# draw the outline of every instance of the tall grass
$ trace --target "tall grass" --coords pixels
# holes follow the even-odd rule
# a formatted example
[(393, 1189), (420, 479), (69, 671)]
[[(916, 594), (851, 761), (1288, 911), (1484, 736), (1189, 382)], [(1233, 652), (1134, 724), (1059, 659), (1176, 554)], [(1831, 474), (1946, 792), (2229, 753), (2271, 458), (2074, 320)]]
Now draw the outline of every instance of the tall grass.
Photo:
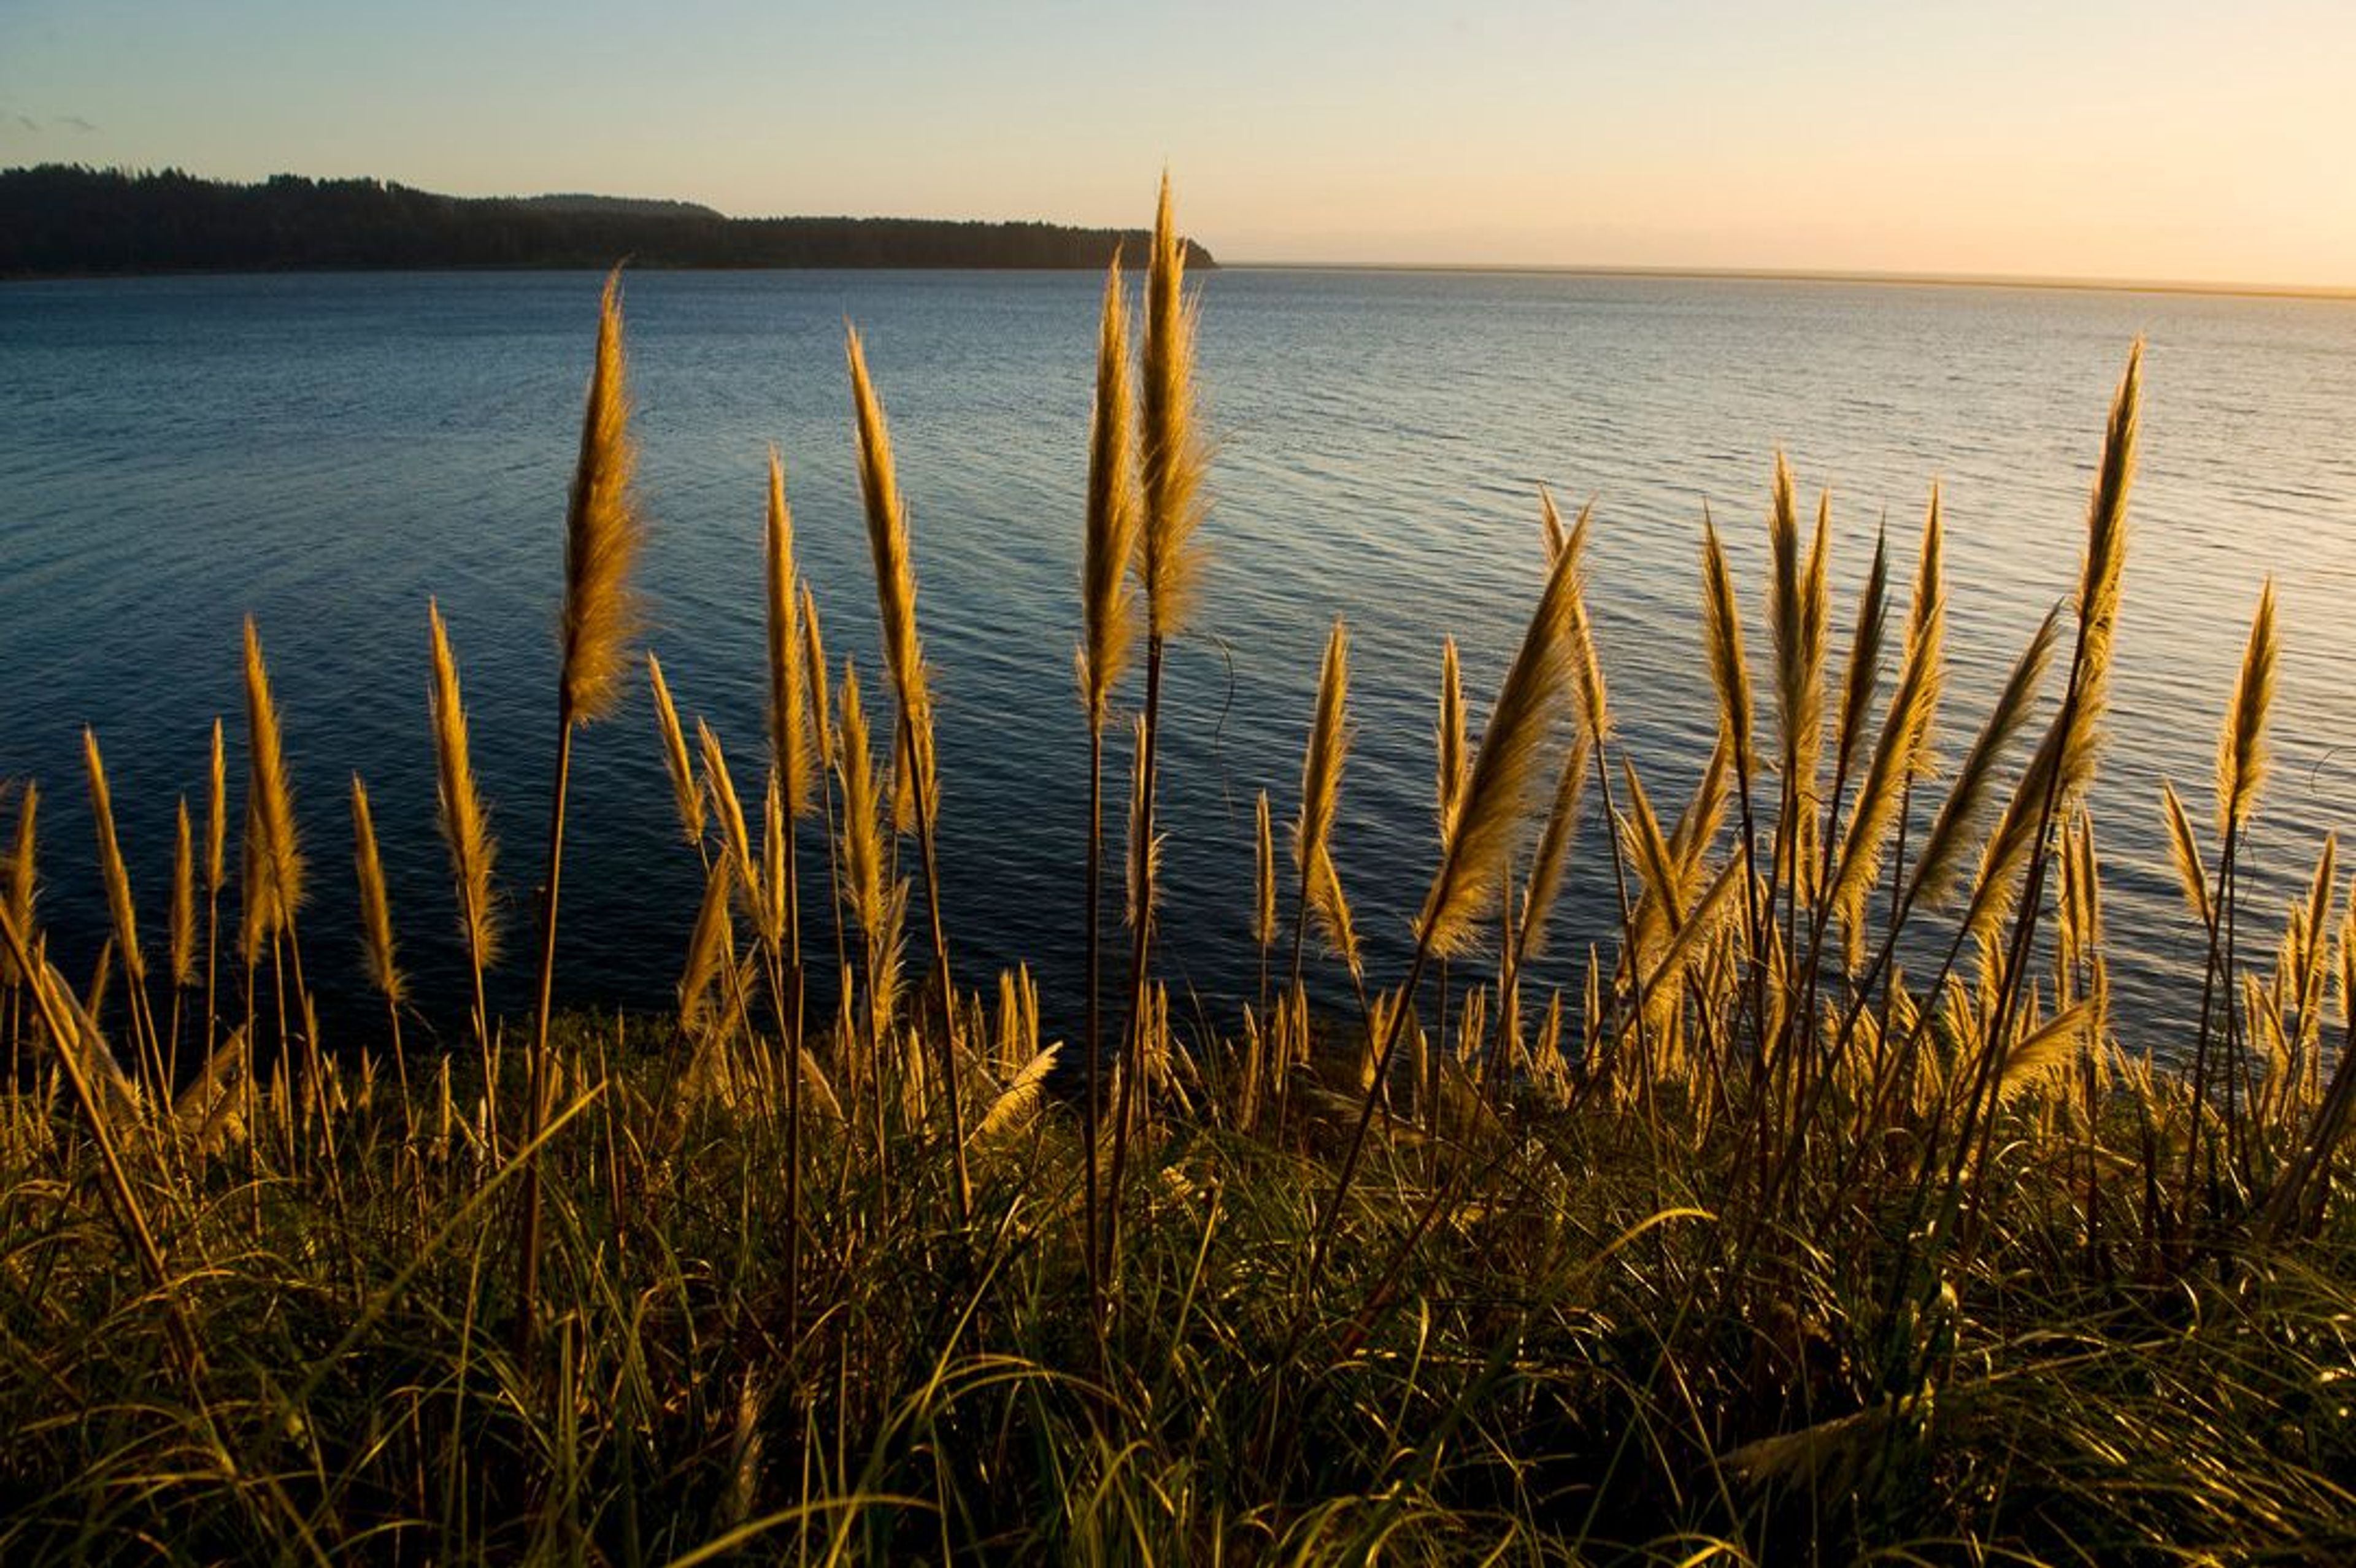
[[(2356, 901), (2343, 900), (2335, 845), (2319, 855), (2278, 934), (2255, 935), (2239, 858), (2265, 801), (2276, 619), (2261, 592), (2239, 683), (2222, 705), (2213, 855), (2172, 784), (2157, 805), (2198, 928), (2202, 995), (2126, 1038), (2107, 1006), (2103, 860), (2088, 788), (2124, 590), (2140, 361), (2130, 357), (2101, 445), (2079, 587), (2036, 631), (1945, 770), (1944, 526), (1933, 493), (1901, 632), (1882, 537), (1836, 648), (1828, 504), (1808, 526), (1787, 465), (1765, 478), (1762, 663), (1745, 640), (1744, 595), (1713, 518), (1698, 518), (1697, 611), (1718, 720), (1694, 793), (1659, 793), (1675, 760), (1645, 755), (1616, 722), (1587, 604), (1592, 511), (1535, 510), (1548, 546), (1527, 629), (1478, 727), (1441, 643), (1431, 862), (1353, 861), (1335, 839), (1350, 741), (1347, 637), (1339, 621), (1301, 716), (1300, 802), (1280, 857), (1267, 792), (1251, 825), (1253, 903), (1232, 923), (1257, 947), (1262, 984), (1232, 1019), (1188, 1008), (1153, 978), (1162, 660), (1198, 602), (1205, 473), (1167, 187), (1147, 282), (1143, 353), (1128, 348), (1125, 284), (1107, 281), (1085, 515), (1077, 720), (1095, 774), (1084, 917), (1092, 955), (1106, 734), (1131, 735), (1126, 998), (1044, 1017), (1026, 971), (961, 991), (950, 969), (932, 848), (939, 784), (916, 577), (881, 400), (850, 345), (856, 440), (894, 709), (872, 730), (859, 677), (830, 667), (773, 457), (763, 537), (769, 762), (752, 812), (702, 720), (694, 747), (651, 653), (659, 748), (704, 896), (696, 910), (647, 912), (648, 941), (677, 943), (676, 1010), (656, 1020), (568, 1019), (552, 1012), (558, 877), (573, 730), (607, 709), (632, 657), (621, 321), (610, 281), (603, 305), (566, 542), (562, 681), (532, 1049), (519, 1067), (484, 1002), (495, 901), (454, 656), (430, 609), (436, 677), (427, 704), (474, 990), (463, 1071), (446, 1050), (410, 1059), (390, 886), (367, 788), (350, 786), (361, 930), (382, 1038), (322, 1041), (294, 940), (306, 867), (258, 631), (248, 623), (243, 1015), (224, 1039), (209, 980), (199, 1068), (184, 1075), (142, 996), (137, 905), (94, 736), (86, 768), (112, 933), (95, 967), (124, 980), (117, 1064), (104, 984), (77, 996), (38, 926), (35, 784), (0, 868), (0, 1018), (16, 1067), (0, 1162), (0, 1558), (349, 1556), (391, 1561), (1017, 1560), (2339, 1561), (2356, 1550), (2356, 1202), (2342, 1147), (2356, 1110)], [(227, 880), (220, 727), (201, 837), (184, 807), (170, 900), (171, 986), (193, 994), (197, 883), (215, 906)], [(841, 1009), (806, 1018), (797, 821), (824, 815)], [(1540, 985), (1566, 869), (1601, 858), (1618, 892), (1580, 986)], [(1352, 923), (1351, 885), (1409, 879), (1424, 896), (1397, 971), (1368, 963)], [(1312, 920), (1359, 987), (1344, 1017), (1312, 1011), (1301, 979)], [(913, 834), (934, 986), (905, 981), (912, 883), (894, 834)]]

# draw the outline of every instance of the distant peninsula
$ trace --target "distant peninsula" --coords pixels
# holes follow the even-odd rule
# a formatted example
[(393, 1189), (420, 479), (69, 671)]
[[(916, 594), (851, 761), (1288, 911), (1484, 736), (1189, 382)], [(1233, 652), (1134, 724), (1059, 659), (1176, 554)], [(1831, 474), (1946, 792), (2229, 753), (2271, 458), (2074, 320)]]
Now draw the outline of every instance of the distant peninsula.
[[(1093, 269), (1104, 267), (1118, 243), (1140, 265), (1147, 253), (1144, 231), (1080, 229), (1044, 223), (836, 217), (731, 218), (694, 203), (581, 195), (479, 198), (452, 197), (370, 178), (320, 180), (284, 174), (254, 185), (205, 180), (178, 171), (136, 172), (54, 165), (0, 170), (0, 277), (337, 270), (604, 268), (624, 259), (639, 268), (832, 268)], [(1189, 266), (1215, 267), (1209, 252), (1189, 241)]]

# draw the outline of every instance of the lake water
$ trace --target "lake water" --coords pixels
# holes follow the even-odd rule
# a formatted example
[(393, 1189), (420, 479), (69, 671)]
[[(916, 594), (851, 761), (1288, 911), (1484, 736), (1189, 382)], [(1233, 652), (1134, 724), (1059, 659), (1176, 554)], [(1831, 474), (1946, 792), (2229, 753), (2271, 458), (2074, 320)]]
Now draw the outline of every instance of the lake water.
[[(1838, 661), (1877, 526), (1888, 519), (1901, 616), (1929, 484), (1944, 485), (1951, 605), (1947, 754), (1958, 752), (2034, 623), (2072, 589), (2106, 403), (2134, 338), (2147, 338), (2145, 436), (2098, 816), (2106, 864), (2110, 949), (2129, 1042), (2172, 1052), (2197, 993), (2198, 946), (2157, 836), (2158, 780), (2174, 777), (2205, 827), (2217, 730), (2263, 577), (2277, 574), (2284, 642), (2272, 784), (2248, 859), (2270, 948), (2277, 907), (2355, 808), (2356, 304), (2137, 293), (1578, 276), (1230, 271), (1205, 280), (1201, 365), (1216, 448), (1201, 614), (1169, 658), (1162, 972), (1223, 1020), (1257, 982), (1248, 931), (1255, 793), (1290, 815), (1322, 643), (1336, 613), (1353, 627), (1355, 737), (1335, 843), (1376, 978), (1397, 978), (1432, 857), (1430, 741), (1441, 635), (1457, 635), (1477, 720), (1517, 641), (1543, 571), (1535, 486), (1597, 506), (1590, 596), (1626, 747), (1665, 813), (1693, 785), (1716, 720), (1698, 651), (1695, 560), (1705, 504), (1725, 532), (1762, 658), (1763, 518), (1773, 453), (1833, 496)], [(530, 954), (553, 738), (553, 641), (564, 504), (600, 280), (575, 274), (431, 274), (37, 283), (0, 285), (0, 772), (42, 781), (43, 913), (68, 973), (87, 975), (105, 927), (78, 750), (85, 722), (102, 742), (151, 947), (160, 948), (176, 795), (200, 803), (211, 719), (241, 732), (239, 621), (256, 614), (273, 670), (317, 893), (304, 927), (309, 972), (348, 1008), (359, 994), (345, 791), (356, 769), (373, 795), (404, 955), (427, 1012), (450, 1028), (461, 1013), (460, 951), (434, 811), (424, 605), (438, 595), (460, 658), (481, 782), (494, 806), (514, 955)], [(1087, 745), (1070, 675), (1098, 279), (1087, 275), (807, 273), (637, 274), (626, 287), (656, 647), (683, 712), (712, 720), (749, 791), (764, 734), (759, 547), (765, 447), (779, 447), (831, 652), (880, 675), (841, 353), (846, 319), (864, 333), (911, 503), (924, 635), (939, 679), (943, 898), (961, 981), (1027, 959), (1047, 985), (1050, 1036), (1076, 1029)], [(577, 743), (559, 983), (573, 1002), (659, 1008), (671, 994), (701, 876), (677, 832), (643, 687)], [(1590, 819), (1557, 938), (1564, 965), (1611, 935), (1603, 842)], [(513, 957), (493, 1002), (526, 1008), (528, 959)]]

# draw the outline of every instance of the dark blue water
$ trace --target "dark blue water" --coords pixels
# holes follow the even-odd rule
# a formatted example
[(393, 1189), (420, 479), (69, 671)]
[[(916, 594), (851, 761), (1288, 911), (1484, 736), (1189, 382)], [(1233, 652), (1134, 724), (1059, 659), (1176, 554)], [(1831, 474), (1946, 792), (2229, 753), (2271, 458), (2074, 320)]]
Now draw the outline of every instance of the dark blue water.
[[(1257, 983), (1248, 927), (1255, 793), (1290, 816), (1322, 640), (1337, 613), (1353, 625), (1355, 737), (1336, 845), (1377, 977), (1396, 976), (1432, 858), (1430, 732), (1441, 635), (1459, 637), (1476, 717), (1510, 656), (1541, 577), (1536, 484), (1597, 505), (1591, 599), (1624, 741), (1665, 812), (1693, 784), (1715, 722), (1693, 612), (1703, 505), (1725, 531), (1755, 624), (1772, 453), (1833, 494), (1840, 651), (1876, 527), (1888, 518), (1901, 602), (1930, 481), (1945, 493), (1954, 671), (1944, 731), (1958, 752), (2034, 622), (2071, 588), (2105, 405), (2133, 338), (2148, 337), (2145, 438), (2105, 770), (2094, 801), (2108, 874), (2110, 949), (2131, 1041), (2169, 1051), (2195, 945), (2157, 837), (2157, 781), (2173, 776), (2205, 824), (2217, 726), (2262, 578), (2278, 574), (2286, 642), (2271, 789), (2251, 856), (2266, 919), (2356, 805), (2356, 638), (2344, 615), (2356, 571), (2356, 305), (2331, 302), (1786, 283), (1231, 271), (1206, 280), (1202, 363), (1216, 448), (1202, 612), (1170, 656), (1164, 973), (1219, 1019)], [(103, 743), (151, 948), (160, 948), (177, 795), (199, 808), (212, 717), (241, 739), (239, 620), (257, 616), (277, 685), (316, 892), (303, 926), (312, 976), (347, 1002), (359, 995), (345, 793), (357, 770), (373, 795), (404, 956), (431, 1017), (461, 1012), (460, 947), (434, 814), (424, 604), (438, 595), (458, 654), (508, 891), (511, 953), (530, 953), (554, 736), (553, 645), (564, 504), (599, 280), (540, 274), (228, 278), (8, 284), (0, 298), (0, 774), (42, 782), (42, 914), (68, 973), (86, 974), (104, 932), (78, 747), (86, 722)], [(846, 319), (864, 333), (910, 496), (926, 649), (939, 674), (943, 899), (961, 981), (1027, 960), (1048, 987), (1050, 1036), (1070, 1033), (1079, 950), (1086, 735), (1069, 675), (1098, 280), (1076, 275), (648, 273), (628, 282), (629, 341), (651, 541), (643, 563), (657, 647), (682, 710), (712, 720), (749, 794), (762, 757), (759, 529), (765, 447), (779, 447), (831, 654), (880, 675), (841, 346)], [(684, 952), (701, 872), (676, 832), (648, 701), (640, 690), (578, 741), (559, 985), (579, 1003), (664, 1006)], [(1567, 966), (1610, 933), (1601, 837), (1590, 821), (1555, 948)], [(493, 1001), (524, 1007), (526, 958), (515, 956)]]

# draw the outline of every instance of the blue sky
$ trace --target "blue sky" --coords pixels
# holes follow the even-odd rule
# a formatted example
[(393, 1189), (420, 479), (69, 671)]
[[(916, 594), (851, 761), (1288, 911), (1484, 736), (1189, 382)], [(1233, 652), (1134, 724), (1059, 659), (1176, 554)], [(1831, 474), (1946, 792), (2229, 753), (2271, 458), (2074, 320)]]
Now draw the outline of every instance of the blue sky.
[(1231, 3), (1134, 7), (1050, 0), (1016, 4), (543, 1), (348, 5), (341, 0), (0, 0), (0, 161), (175, 165), (218, 177), (367, 174), (465, 195), (579, 190), (694, 198), (734, 213), (844, 212), (1141, 223), (1164, 164), (1177, 178), (1185, 224), (1226, 259), (1922, 271), (2355, 286), (2356, 6), (2340, 0), (1860, 4), (1655, 0), (1655, 4)]

